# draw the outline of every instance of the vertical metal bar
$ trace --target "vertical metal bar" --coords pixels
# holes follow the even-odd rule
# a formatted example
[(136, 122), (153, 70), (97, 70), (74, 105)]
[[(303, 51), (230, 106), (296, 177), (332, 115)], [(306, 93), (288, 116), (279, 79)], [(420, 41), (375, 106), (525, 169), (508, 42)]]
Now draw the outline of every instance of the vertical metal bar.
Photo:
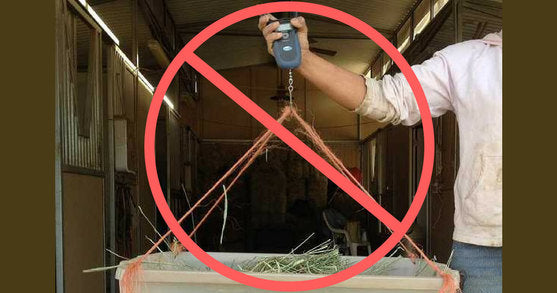
[[(454, 39), (455, 43), (463, 42), (462, 24), (463, 20), (462, 19), (462, 0), (454, 0), (453, 8), (454, 18)], [(454, 122), (454, 134), (455, 138), (454, 143), (455, 152), (454, 161), (454, 173), (455, 181), (458, 171), (460, 146), (459, 148), (459, 134), (458, 123), (455, 115)]]
[(358, 149), (360, 156), (359, 165), (359, 169), (363, 171), (364, 162), (363, 159), (363, 150), (366, 149), (362, 146), (361, 139), (362, 141), (361, 122), (362, 122), (361, 115), (357, 114), (357, 137), (358, 143), (357, 145), (359, 149)]
[[(385, 163), (384, 160), (386, 160), (385, 155), (386, 155), (385, 150), (385, 143), (386, 145), (385, 136), (385, 131), (381, 130), (378, 134), (376, 140), (376, 158), (379, 158), (376, 160), (377, 170), (377, 177), (378, 187), (378, 201), (379, 205), (382, 205), (382, 198), (385, 191), (384, 189), (385, 179), (384, 167)], [(378, 225), (377, 226), (377, 233), (380, 234), (382, 233), (382, 221), (377, 221)]]
[(97, 121), (96, 117), (98, 109), (98, 90), (99, 83), (97, 67), (98, 63), (98, 43), (100, 38), (98, 38), (99, 32), (93, 29), (94, 38), (92, 44), (93, 55), (92, 62), (89, 66), (93, 66), (92, 74), (94, 83), (93, 84), (91, 102), (91, 112), (92, 110), (91, 119), (89, 125), (89, 139), (85, 140), (87, 144), (88, 162), (88, 167), (92, 169), (99, 170), (96, 165), (97, 151), (94, 146), (97, 146), (97, 136), (96, 132), (97, 128), (96, 125)]
[(70, 162), (73, 166), (78, 164), (78, 160), (76, 160), (78, 151), (76, 140), (74, 133), (75, 126), (74, 111), (74, 100), (77, 93), (77, 81), (76, 56), (76, 48), (77, 44), (76, 39), (76, 18), (72, 14), (72, 19), (71, 23), (72, 27), (72, 39), (71, 41), (73, 44), (71, 52), (72, 56), (72, 60), (70, 69), (72, 73), (73, 79), (72, 89), (71, 93), (68, 97), (68, 106), (70, 127), (68, 129), (68, 135), (70, 143), (72, 148), (69, 153), (70, 157)]
[[(428, 189), (425, 200), (425, 238), (425, 246), (427, 254), (432, 254), (431, 235), (431, 212), (432, 204), (431, 195)], [(418, 136), (423, 136), (423, 126), (420, 131), (416, 131), (415, 136), (415, 142), (420, 141), (421, 144), (423, 140), (419, 140)], [(416, 174), (414, 180), (418, 181), (420, 174)], [(417, 190), (418, 183), (418, 182), (414, 183)], [(423, 167), (423, 158), (422, 161), (422, 165), (420, 169), (424, 168)], [(418, 153), (418, 146), (416, 149), (416, 153)]]
[(417, 171), (414, 163), (414, 137), (415, 127), (408, 127), (408, 136), (409, 142), (408, 157), (409, 163), (408, 178), (409, 183), (408, 184), (408, 206), (413, 201), (414, 191), (414, 172), (416, 172)]
[(104, 136), (106, 132), (103, 126), (104, 120), (104, 116), (106, 112), (104, 109), (106, 102), (104, 102), (105, 93), (103, 90), (103, 50), (102, 33), (103, 32), (99, 31), (98, 57), (97, 70), (97, 74), (99, 82), (97, 88), (98, 93), (97, 96), (98, 106), (98, 110), (95, 124), (97, 129), (97, 148), (100, 148), (100, 152), (96, 150), (95, 151), (97, 158), (97, 162), (96, 164), (98, 169), (103, 170), (107, 162), (104, 159), (104, 154), (107, 150), (106, 146), (102, 144), (106, 141)]
[(165, 125), (166, 139), (166, 185), (167, 183), (166, 190), (166, 199), (170, 209), (172, 210), (171, 202), (171, 175), (172, 177), (171, 170), (171, 142), (172, 144), (171, 137), (171, 110), (169, 106), (165, 106), (166, 121)]
[(103, 50), (102, 31), (99, 31), (98, 57), (97, 68), (97, 77), (99, 81), (97, 87), (97, 91), (98, 110), (96, 116), (96, 129), (97, 137), (95, 145), (95, 152), (97, 160), (96, 165), (98, 169), (104, 172), (105, 162), (104, 155), (107, 150), (105, 144), (106, 138), (105, 140), (106, 131), (104, 127), (106, 111), (105, 109), (106, 103), (106, 93), (104, 90), (103, 68)]
[(307, 121), (308, 103), (308, 82), (306, 78), (304, 78), (304, 110), (303, 117), (305, 121)]
[(188, 136), (187, 148), (188, 156), (188, 163), (192, 164), (190, 163), (193, 161), (193, 157), (194, 155), (192, 151), (192, 138), (191, 140), (192, 134), (192, 132), (189, 128), (187, 134)]
[(426, 206), (426, 252), (429, 256), (433, 253), (432, 248), (432, 240), (431, 242), (432, 235), (431, 218), (432, 202), (430, 193), (428, 191), (425, 202)]
[[(249, 97), (255, 97), (253, 88), (256, 86), (255, 81), (255, 79), (253, 73), (253, 69), (251, 65), (249, 68), (248, 66), (249, 78), (249, 82), (250, 86), (249, 91)], [(255, 119), (252, 117), (249, 118), (250, 133), (249, 137), (251, 138), (255, 138), (257, 135), (254, 130), (254, 125)]]
[[(139, 78), (138, 74), (139, 70), (138, 41), (137, 34), (138, 0), (131, 0), (131, 5), (132, 17), (131, 21), (132, 29), (132, 52), (131, 61), (136, 67), (136, 71), (134, 72), (133, 97), (134, 108), (133, 119), (134, 143), (135, 163), (137, 170), (139, 170), (140, 158), (143, 158), (142, 154), (138, 154), (139, 147), (138, 142), (138, 138), (142, 133), (138, 126), (137, 115), (138, 117), (139, 89)], [(134, 254), (141, 254), (141, 226), (139, 220), (139, 218), (135, 217), (135, 222), (132, 224), (136, 227), (135, 248)], [(139, 185), (137, 182), (134, 187), (135, 191), (135, 197), (137, 205), (141, 205), (140, 198), (140, 190)]]
[(414, 9), (411, 13), (410, 18), (410, 40), (409, 44), (411, 44), (414, 40), (414, 28), (415, 24), (414, 13)]
[[(114, 87), (118, 85), (114, 82), (115, 70), (114, 66), (117, 56), (113, 45), (111, 46), (107, 56), (107, 93), (104, 107), (105, 111), (104, 133), (104, 164), (105, 176), (106, 194), (105, 207), (106, 211), (105, 222), (105, 243), (111, 251), (116, 251), (116, 247), (115, 202), (115, 176), (114, 159), (115, 155), (114, 144), (114, 111), (113, 107), (114, 103)], [(109, 278), (109, 292), (116, 292), (116, 283), (114, 278), (112, 278), (112, 273), (108, 272), (105, 277)], [(105, 253), (105, 265), (113, 265), (116, 261), (114, 255)]]
[(139, 71), (138, 56), (138, 52), (137, 25), (137, 21), (138, 5), (137, 0), (131, 0), (131, 14), (132, 20), (131, 18), (132, 26), (132, 45), (131, 60), (134, 64)]
[(104, 121), (100, 119), (100, 115), (103, 114), (102, 108), (103, 104), (101, 100), (101, 94), (102, 80), (101, 76), (102, 66), (102, 49), (101, 31), (96, 31), (96, 45), (95, 72), (96, 83), (95, 86), (95, 107), (93, 120), (91, 124), (95, 128), (92, 130), (94, 133), (94, 140), (90, 142), (92, 146), (93, 160), (93, 164), (97, 170), (103, 170), (102, 161), (101, 157), (105, 149), (103, 145), (104, 139), (101, 137), (104, 133), (102, 125), (99, 125)]
[(65, 74), (67, 69), (64, 56), (65, 54), (65, 42), (66, 38), (65, 31), (66, 13), (65, 15), (66, 5), (65, 0), (55, 0), (56, 41), (55, 58), (55, 65), (56, 69), (55, 81), (56, 85), (55, 90), (55, 185), (55, 237), (56, 241), (55, 250), (55, 284), (57, 293), (64, 293), (64, 268), (63, 264), (64, 260), (63, 249), (63, 204), (62, 181), (62, 174), (61, 170), (62, 162), (61, 139), (62, 131), (61, 118), (62, 98), (66, 92)]
[[(91, 35), (89, 47), (90, 53), (93, 57), (89, 59), (88, 67), (92, 67), (90, 71), (92, 76), (89, 76), (89, 71), (88, 69), (87, 78), (92, 80), (91, 95), (90, 100), (91, 106), (90, 111), (92, 111), (91, 115), (91, 119), (89, 125), (89, 137), (83, 137), (83, 141), (85, 149), (84, 153), (86, 161), (85, 162), (85, 167), (93, 169), (96, 169), (93, 163), (94, 161), (94, 152), (92, 151), (92, 147), (95, 143), (96, 136), (95, 135), (95, 130), (94, 121), (96, 109), (96, 88), (98, 81), (96, 75), (97, 34), (97, 30), (91, 29)], [(84, 113), (84, 116), (90, 114)], [(83, 108), (87, 109), (87, 105)]]
[(462, 42), (462, 0), (453, 0), (453, 7), (454, 27), (454, 43), (457, 43)]
[[(67, 53), (66, 43), (67, 39), (67, 27), (68, 17), (65, 13), (59, 18), (62, 18), (59, 21), (64, 23), (59, 25), (64, 27), (59, 29), (64, 35), (62, 41), (59, 41), (61, 47), (57, 48), (57, 54), (60, 54), (59, 58), (64, 59), (57, 66), (61, 66), (60, 71), (64, 72), (60, 74), (59, 79), (60, 79), (59, 83), (63, 83), (63, 89), (60, 94), (59, 100), (61, 107), (61, 117), (62, 123), (60, 133), (61, 131), (61, 137), (63, 144), (62, 160), (62, 164), (66, 164), (66, 162), (69, 152), (69, 142), (66, 135), (69, 125), (68, 118), (67, 97), (70, 91), (69, 84), (68, 65), (66, 61)], [(63, 0), (56, 0), (59, 1), (65, 1)], [(61, 5), (65, 5), (63, 2)]]
[(72, 106), (72, 113), (71, 118), (74, 124), (74, 125), (71, 129), (74, 140), (77, 148), (76, 153), (77, 163), (81, 168), (84, 164), (83, 151), (83, 145), (78, 132), (79, 126), (79, 115), (77, 107), (78, 105), (77, 101), (79, 98), (79, 73), (77, 67), (78, 63), (77, 54), (77, 18), (74, 24), (74, 58), (75, 62), (74, 66), (75, 70), (75, 87), (76, 91), (71, 100)]
[[(89, 137), (84, 137), (82, 138), (84, 149), (84, 157), (85, 161), (82, 167), (91, 168), (95, 168), (92, 164), (93, 160), (93, 153), (91, 149), (91, 145), (95, 138), (94, 131), (94, 112), (96, 111), (95, 107), (96, 103), (95, 98), (95, 89), (97, 82), (95, 74), (96, 74), (96, 51), (97, 33), (94, 29), (90, 28), (89, 56), (88, 61), (88, 68), (87, 75), (88, 83), (92, 82), (90, 93), (91, 97), (85, 99), (86, 102), (90, 98), (91, 108), (88, 110), (92, 111), (91, 116), (91, 120), (89, 126)], [(84, 116), (89, 115), (89, 113), (83, 113)], [(84, 105), (84, 109), (87, 109), (87, 105)], [(87, 91), (86, 94), (90, 94)]]
[[(73, 112), (72, 119), (74, 122), (74, 127), (71, 129), (78, 147), (77, 153), (79, 165), (78, 166), (82, 167), (85, 165), (84, 148), (83, 142), (78, 130), (80, 126), (78, 106), (79, 93), (78, 89), (73, 97), (72, 102), (72, 108)], [(75, 49), (74, 54), (75, 52), (76, 68), (76, 88), (80, 87), (78, 79), (79, 73), (77, 69), (78, 62), (77, 61), (77, 38), (78, 40), (77, 31), (77, 21), (74, 26), (75, 28)]]
[(370, 160), (368, 147), (369, 141), (362, 143), (361, 141), (357, 144), (359, 145), (360, 157), (360, 170), (362, 171), (363, 177), (363, 186), (368, 189), (369, 189), (369, 162)]
[(72, 59), (68, 59), (71, 55), (73, 59), (73, 42), (74, 38), (73, 31), (73, 15), (67, 12), (66, 14), (68, 18), (68, 26), (66, 29), (72, 30), (68, 32), (70, 39), (67, 40), (68, 44), (72, 48), (68, 48), (67, 55), (64, 57), (68, 58), (66, 61), (67, 70), (66, 75), (67, 79), (67, 90), (68, 90), (63, 98), (65, 99), (66, 113), (66, 122), (67, 120), (66, 128), (64, 134), (63, 134), (68, 143), (68, 147), (66, 157), (62, 159), (64, 159), (64, 164), (70, 164), (72, 160), (72, 155), (74, 151), (74, 144), (70, 135), (73, 124), (71, 120), (72, 116), (71, 104), (71, 99), (74, 94), (74, 90), (73, 85), (71, 77), (75, 75), (72, 71), (73, 65)]
[(362, 135), (361, 126), (362, 122), (361, 115), (358, 115), (357, 113), (357, 140), (360, 141), (362, 140)]
[[(60, 95), (58, 98), (59, 106), (60, 116), (61, 123), (59, 131), (60, 133), (62, 144), (62, 149), (61, 156), (62, 164), (64, 164), (64, 158), (67, 157), (68, 149), (68, 142), (64, 134), (66, 133), (65, 129), (67, 129), (67, 110), (65, 104), (65, 96), (67, 96), (68, 90), (68, 83), (66, 82), (68, 78), (67, 73), (66, 55), (67, 23), (67, 17), (63, 12), (64, 7), (56, 7), (56, 27), (57, 31), (56, 36), (57, 36), (56, 49), (57, 58), (61, 60), (56, 62), (57, 69), (57, 73), (56, 77), (58, 78), (57, 86), (62, 85), (62, 89), (59, 90)], [(63, 0), (55, 0), (61, 2), (55, 5), (60, 5), (64, 6)]]

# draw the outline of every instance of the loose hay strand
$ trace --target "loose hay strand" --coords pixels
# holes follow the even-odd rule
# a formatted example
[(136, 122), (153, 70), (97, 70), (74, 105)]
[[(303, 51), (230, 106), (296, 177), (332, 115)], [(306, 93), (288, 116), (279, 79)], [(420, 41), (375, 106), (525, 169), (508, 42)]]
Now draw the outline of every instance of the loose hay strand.
[(222, 245), (223, 241), (224, 234), (226, 225), (228, 209), (228, 199), (227, 190), (225, 185), (223, 185), (223, 191), (225, 196), (224, 199), (224, 206), (223, 217), (223, 221), (220, 238), (220, 245)]

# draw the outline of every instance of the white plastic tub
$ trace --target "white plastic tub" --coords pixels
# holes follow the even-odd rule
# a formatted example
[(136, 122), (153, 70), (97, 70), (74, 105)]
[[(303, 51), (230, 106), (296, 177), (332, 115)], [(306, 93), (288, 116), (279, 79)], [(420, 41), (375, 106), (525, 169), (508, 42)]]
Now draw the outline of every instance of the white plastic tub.
[[(168, 253), (159, 253), (151, 255), (144, 264), (140, 283), (142, 293), (213, 292), (233, 293), (238, 292), (264, 292), (264, 291), (235, 282), (209, 269), (187, 251), (178, 255), (175, 260), (173, 255)], [(408, 259), (404, 258), (396, 261), (385, 271), (380, 275), (370, 275), (365, 272), (348, 280), (327, 288), (314, 290), (318, 292), (367, 292), (385, 293), (404, 292), (438, 292), (442, 285), (442, 278), (434, 276), (432, 270), (419, 260), (415, 265)], [(238, 264), (259, 257), (272, 256), (277, 254), (229, 253), (209, 253), (212, 257), (233, 268)], [(322, 275), (298, 274), (250, 274), (258, 277), (272, 280), (293, 281), (308, 280), (324, 276)], [(440, 263), (440, 268), (451, 273), (458, 283), (459, 277), (458, 272), (450, 269)], [(345, 257), (351, 264), (360, 261), (364, 257), (353, 257), (347, 256)], [(116, 272), (116, 279), (120, 280), (125, 270), (120, 268)], [(384, 257), (378, 264), (389, 259)], [(182, 266), (177, 268), (176, 263)], [(190, 268), (185, 270), (184, 265)], [(126, 260), (122, 264), (127, 264)]]

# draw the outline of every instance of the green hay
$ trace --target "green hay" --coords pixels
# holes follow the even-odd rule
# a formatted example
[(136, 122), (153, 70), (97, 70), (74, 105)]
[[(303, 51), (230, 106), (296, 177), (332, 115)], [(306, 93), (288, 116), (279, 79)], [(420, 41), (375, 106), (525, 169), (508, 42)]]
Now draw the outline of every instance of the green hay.
[[(333, 274), (341, 271), (349, 267), (352, 263), (341, 255), (337, 247), (332, 240), (328, 240), (304, 253), (300, 254), (292, 254), (313, 236), (313, 233), (305, 240), (288, 254), (284, 256), (276, 256), (256, 258), (236, 266), (238, 270), (248, 273), (261, 273), (310, 274)], [(366, 275), (387, 275), (394, 268), (396, 263), (405, 258), (401, 257), (391, 257), (396, 251), (388, 257), (381, 260), (373, 266), (362, 273)]]
[(332, 274), (343, 270), (349, 266), (348, 261), (342, 259), (338, 249), (331, 240), (329, 240), (302, 254), (295, 254), (291, 253), (284, 256), (277, 256), (257, 258), (238, 265), (240, 271), (251, 273), (274, 273), (297, 274)]
[(394, 264), (403, 258), (399, 256), (395, 258), (384, 258), (379, 261), (374, 265), (365, 271), (364, 272), (363, 274), (370, 275), (388, 275), (389, 272), (394, 268)]

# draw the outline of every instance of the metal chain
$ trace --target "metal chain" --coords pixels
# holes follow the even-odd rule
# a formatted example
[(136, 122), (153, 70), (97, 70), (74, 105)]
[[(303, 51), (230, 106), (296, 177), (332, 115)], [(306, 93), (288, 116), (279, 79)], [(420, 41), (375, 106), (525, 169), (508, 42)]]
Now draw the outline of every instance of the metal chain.
[(293, 87), (293, 80), (292, 69), (289, 69), (289, 76), (288, 85), (289, 97), (290, 107), (294, 106), (293, 105), (292, 98), (292, 93), (294, 88)]

